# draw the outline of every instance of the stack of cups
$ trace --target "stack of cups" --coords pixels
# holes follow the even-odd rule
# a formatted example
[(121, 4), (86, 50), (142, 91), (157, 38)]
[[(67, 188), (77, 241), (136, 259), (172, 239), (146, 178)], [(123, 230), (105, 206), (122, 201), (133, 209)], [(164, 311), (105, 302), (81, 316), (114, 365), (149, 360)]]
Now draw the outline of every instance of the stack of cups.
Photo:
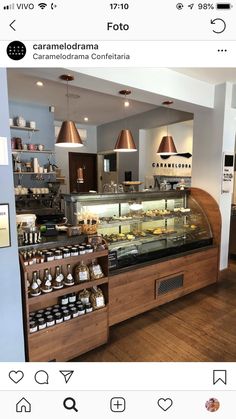
[(33, 160), (33, 169), (34, 173), (38, 173), (39, 169), (39, 165), (38, 160), (39, 159), (35, 158)]

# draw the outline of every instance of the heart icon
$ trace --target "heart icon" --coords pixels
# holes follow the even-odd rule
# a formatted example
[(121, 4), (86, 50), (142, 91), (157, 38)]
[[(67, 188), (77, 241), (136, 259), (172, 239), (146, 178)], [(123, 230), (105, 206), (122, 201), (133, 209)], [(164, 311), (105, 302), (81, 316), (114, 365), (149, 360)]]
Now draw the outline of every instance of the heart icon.
[(168, 398), (164, 399), (165, 398), (160, 398), (157, 402), (158, 406), (164, 411), (167, 411), (173, 404), (173, 403), (172, 399)]
[(9, 372), (9, 378), (16, 384), (20, 382), (23, 378), (24, 377), (24, 373), (23, 372), (19, 370), (20, 371), (15, 371), (13, 370)]

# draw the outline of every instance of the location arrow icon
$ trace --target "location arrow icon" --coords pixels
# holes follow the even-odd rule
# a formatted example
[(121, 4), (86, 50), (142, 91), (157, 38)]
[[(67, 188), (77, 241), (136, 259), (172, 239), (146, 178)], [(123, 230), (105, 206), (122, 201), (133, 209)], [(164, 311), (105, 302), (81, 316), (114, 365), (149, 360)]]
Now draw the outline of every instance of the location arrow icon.
[(60, 372), (63, 376), (65, 380), (66, 385), (67, 384), (71, 378), (74, 372), (74, 370), (60, 370)]

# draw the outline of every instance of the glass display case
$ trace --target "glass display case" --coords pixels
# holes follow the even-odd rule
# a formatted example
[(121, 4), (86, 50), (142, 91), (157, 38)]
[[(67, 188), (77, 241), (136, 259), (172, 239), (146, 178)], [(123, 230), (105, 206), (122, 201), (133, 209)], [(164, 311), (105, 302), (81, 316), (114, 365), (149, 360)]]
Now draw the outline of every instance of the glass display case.
[(198, 203), (191, 195), (191, 190), (182, 191), (144, 192), (109, 194), (65, 195), (65, 215), (73, 224), (77, 224), (77, 213), (80, 220), (96, 220), (98, 233), (102, 235), (108, 243), (110, 266), (111, 271), (168, 256), (211, 245), (213, 241), (212, 231), (208, 220), (203, 210)]

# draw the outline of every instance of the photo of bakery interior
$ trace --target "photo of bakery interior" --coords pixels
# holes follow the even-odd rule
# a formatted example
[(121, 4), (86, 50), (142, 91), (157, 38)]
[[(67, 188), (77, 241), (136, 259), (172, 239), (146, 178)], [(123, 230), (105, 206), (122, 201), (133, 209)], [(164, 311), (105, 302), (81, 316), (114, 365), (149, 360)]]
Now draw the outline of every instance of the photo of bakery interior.
[(0, 73), (0, 164), (1, 186), (0, 201), (1, 327), (0, 361), (48, 361), (105, 362), (148, 361), (153, 362), (236, 361), (236, 330), (234, 322), (236, 307), (235, 257), (236, 253), (236, 192), (234, 180), (235, 133), (236, 129), (236, 69), (172, 68), (135, 69), (111, 68), (70, 69), (62, 68), (1, 68)]

